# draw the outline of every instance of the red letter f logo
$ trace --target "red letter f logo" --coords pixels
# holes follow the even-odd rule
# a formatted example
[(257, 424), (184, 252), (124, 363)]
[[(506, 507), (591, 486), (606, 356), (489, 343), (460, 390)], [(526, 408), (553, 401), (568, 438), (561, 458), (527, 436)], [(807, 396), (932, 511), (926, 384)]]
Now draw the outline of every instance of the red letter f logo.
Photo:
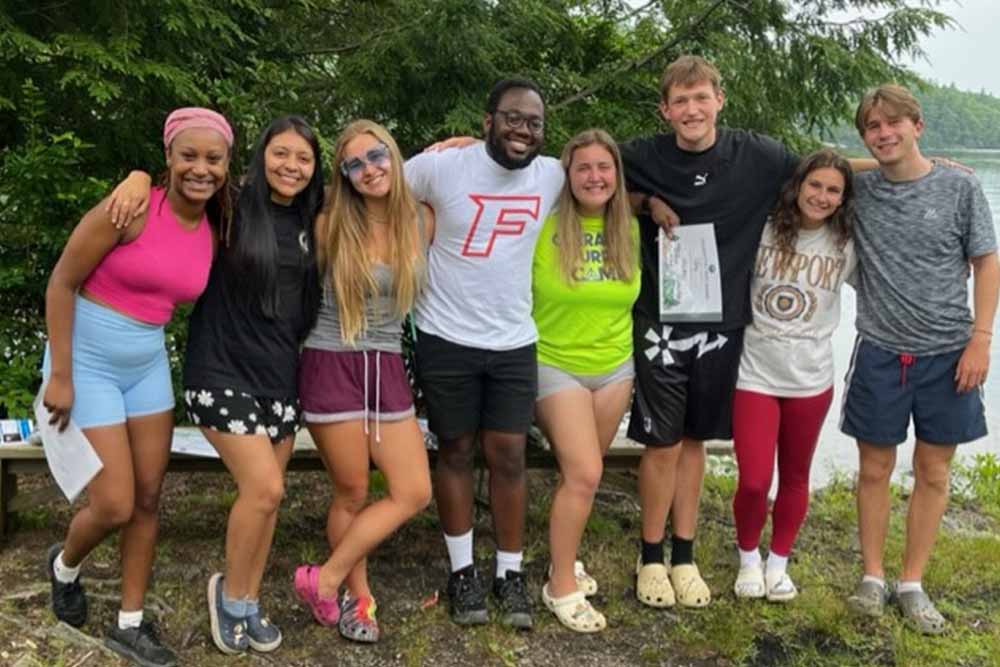
[(540, 196), (495, 196), (471, 194), (470, 198), (477, 204), (477, 211), (463, 246), (462, 255), (472, 257), (489, 257), (496, 239), (500, 235), (518, 236), (522, 234), (527, 223), (538, 220), (540, 205)]

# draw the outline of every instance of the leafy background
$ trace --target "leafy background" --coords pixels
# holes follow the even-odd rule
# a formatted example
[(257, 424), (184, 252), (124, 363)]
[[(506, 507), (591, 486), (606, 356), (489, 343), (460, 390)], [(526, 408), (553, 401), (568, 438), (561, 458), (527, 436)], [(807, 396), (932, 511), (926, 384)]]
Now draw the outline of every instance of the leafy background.
[[(657, 111), (659, 74), (669, 61), (687, 51), (705, 55), (721, 67), (728, 96), (721, 122), (768, 133), (803, 151), (822, 138), (851, 137), (844, 127), (863, 88), (888, 80), (914, 84), (917, 77), (901, 64), (920, 52), (920, 39), (933, 30), (953, 25), (933, 0), (661, 0), (643, 4), (616, 0), (302, 0), (278, 3), (259, 0), (11, 1), (0, 4), (0, 355), (0, 416), (26, 414), (36, 387), (44, 338), (44, 292), (49, 271), (75, 222), (133, 167), (156, 171), (162, 163), (161, 124), (170, 108), (195, 104), (216, 107), (232, 120), (238, 135), (234, 172), (241, 170), (256, 134), (277, 114), (299, 112), (314, 124), (327, 147), (350, 118), (369, 117), (388, 125), (407, 154), (442, 136), (479, 133), (486, 92), (497, 78), (517, 74), (537, 79), (547, 96), (547, 151), (554, 154), (567, 138), (584, 127), (602, 126), (621, 139), (663, 130)], [(972, 127), (960, 118), (952, 123), (967, 130), (961, 141), (998, 143), (1000, 104), (988, 96), (972, 96), (964, 110), (978, 119)], [(175, 369), (183, 349), (185, 309), (181, 309), (167, 330)], [(833, 19), (862, 11), (879, 19)]]

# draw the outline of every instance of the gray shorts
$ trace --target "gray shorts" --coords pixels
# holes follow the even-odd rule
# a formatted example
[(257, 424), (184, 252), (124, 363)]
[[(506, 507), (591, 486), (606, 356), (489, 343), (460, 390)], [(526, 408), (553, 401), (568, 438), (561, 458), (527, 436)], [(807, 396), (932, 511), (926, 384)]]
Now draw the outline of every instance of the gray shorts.
[(593, 392), (610, 385), (632, 379), (635, 375), (634, 361), (631, 357), (617, 367), (605, 373), (594, 375), (584, 375), (570, 373), (557, 367), (542, 363), (538, 363), (538, 391), (536, 401), (540, 401), (547, 396), (566, 389), (580, 387)]

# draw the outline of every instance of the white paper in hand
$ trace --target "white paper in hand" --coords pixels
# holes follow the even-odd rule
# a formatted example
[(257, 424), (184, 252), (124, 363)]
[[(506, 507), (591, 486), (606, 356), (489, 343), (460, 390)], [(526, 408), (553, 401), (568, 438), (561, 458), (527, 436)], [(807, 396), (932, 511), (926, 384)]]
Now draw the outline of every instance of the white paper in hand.
[(50, 425), (51, 412), (42, 404), (41, 398), (44, 394), (44, 384), (35, 402), (35, 416), (50, 471), (53, 477), (69, 502), (73, 502), (80, 493), (102, 468), (103, 464), (90, 443), (77, 425), (71, 420), (64, 431), (60, 432), (57, 425)]

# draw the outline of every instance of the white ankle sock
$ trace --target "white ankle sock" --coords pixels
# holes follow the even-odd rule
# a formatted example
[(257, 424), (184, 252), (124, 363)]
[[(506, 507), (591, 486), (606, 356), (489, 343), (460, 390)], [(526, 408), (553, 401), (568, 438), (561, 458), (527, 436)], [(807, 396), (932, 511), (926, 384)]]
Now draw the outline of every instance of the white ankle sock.
[(63, 552), (61, 551), (53, 562), (53, 569), (56, 580), (63, 584), (67, 584), (76, 581), (80, 573), (82, 564), (72, 568), (66, 566), (63, 560)]
[(783, 574), (787, 568), (788, 556), (780, 556), (770, 551), (766, 563), (766, 571), (773, 576)]
[(899, 581), (896, 589), (898, 593), (919, 592), (923, 591), (921, 580), (915, 581)]
[(455, 572), (473, 564), (473, 530), (470, 529), (467, 533), (455, 536), (444, 534), (446, 545), (448, 552), (452, 572)]
[(760, 565), (762, 559), (758, 549), (756, 548), (749, 551), (745, 551), (742, 549), (738, 549), (739, 553), (740, 565), (741, 568), (747, 568)]
[(142, 609), (135, 611), (128, 611), (120, 610), (118, 614), (118, 625), (119, 629), (137, 628), (141, 625), (143, 618), (143, 610)]
[(523, 559), (523, 551), (513, 552), (502, 551), (498, 550), (496, 553), (496, 577), (503, 579), (508, 571), (520, 572)]
[(873, 575), (867, 575), (867, 574), (863, 576), (862, 582), (871, 582), (876, 583), (884, 589), (886, 585), (884, 579)]

